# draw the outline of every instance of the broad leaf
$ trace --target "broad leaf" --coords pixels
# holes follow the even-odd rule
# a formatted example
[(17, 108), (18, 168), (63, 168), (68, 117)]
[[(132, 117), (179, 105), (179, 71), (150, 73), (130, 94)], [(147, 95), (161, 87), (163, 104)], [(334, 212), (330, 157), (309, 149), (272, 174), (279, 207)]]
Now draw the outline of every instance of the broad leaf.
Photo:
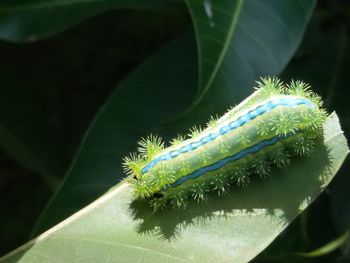
[(312, 156), (293, 160), (292, 164), (286, 169), (273, 169), (271, 177), (258, 180), (256, 177), (246, 190), (237, 188), (225, 197), (210, 197), (206, 205), (191, 204), (186, 210), (180, 211), (169, 209), (163, 212), (152, 213), (147, 204), (131, 201), (130, 189), (127, 183), (121, 183), (96, 201), (53, 228), (3, 258), (1, 262), (105, 262), (247, 262), (258, 254), (303, 210), (315, 199), (331, 180), (348, 154), (347, 144), (339, 125), (338, 117), (334, 113), (328, 118), (324, 128), (324, 143), (317, 146)]
[(209, 114), (216, 114), (219, 109), (224, 110), (228, 106), (239, 102), (251, 93), (254, 82), (260, 77), (267, 75), (278, 75), (283, 70), (301, 41), (304, 30), (315, 4), (315, 0), (291, 0), (279, 1), (269, 0), (265, 1), (249, 0), (221, 1), (201, 0), (187, 0), (196, 32), (199, 57), (199, 89), (195, 100), (191, 107), (195, 107), (203, 100), (203, 104), (198, 108), (202, 109), (204, 105), (214, 104), (214, 108), (207, 108)]
[(120, 8), (126, 8), (152, 10), (184, 10), (184, 4), (182, 0), (154, 0), (150, 1), (136, 0), (130, 0), (126, 1), (120, 0), (111, 1), (107, 0), (35, 0), (2, 0), (0, 4), (0, 38), (11, 41), (21, 42), (22, 41), (34, 41), (41, 38), (47, 37), (63, 30), (77, 23), (90, 17), (105, 11)]

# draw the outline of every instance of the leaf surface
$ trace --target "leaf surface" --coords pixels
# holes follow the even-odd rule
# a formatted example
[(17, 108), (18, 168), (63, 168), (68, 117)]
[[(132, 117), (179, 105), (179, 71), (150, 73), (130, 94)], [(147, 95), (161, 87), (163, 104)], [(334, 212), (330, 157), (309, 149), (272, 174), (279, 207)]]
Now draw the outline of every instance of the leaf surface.
[(163, 212), (153, 213), (145, 203), (131, 201), (129, 184), (125, 183), (119, 184), (93, 203), (38, 237), (3, 258), (1, 262), (114, 262), (247, 262), (258, 254), (302, 211), (316, 198), (332, 179), (348, 154), (347, 144), (340, 127), (337, 116), (334, 112), (328, 118), (324, 128), (324, 141), (317, 146), (313, 154), (307, 158), (294, 159), (291, 165), (286, 169), (274, 169), (268, 179), (255, 179), (247, 189), (236, 188), (226, 196), (222, 197), (211, 196), (206, 205), (191, 204), (186, 210), (180, 211), (169, 209)]
[(280, 74), (294, 53), (300, 43), (307, 23), (315, 4), (314, 0), (295, 0), (279, 1), (269, 0), (265, 1), (245, 0), (226, 1), (196, 0), (186, 0), (190, 11), (195, 29), (198, 48), (199, 64), (199, 85), (197, 95), (192, 105), (191, 109), (202, 103), (199, 108), (203, 109), (203, 105), (214, 104), (213, 108), (207, 109), (211, 115), (218, 112), (217, 104), (223, 110), (233, 103), (238, 103), (250, 94), (255, 81), (260, 77), (268, 75), (276, 75)]

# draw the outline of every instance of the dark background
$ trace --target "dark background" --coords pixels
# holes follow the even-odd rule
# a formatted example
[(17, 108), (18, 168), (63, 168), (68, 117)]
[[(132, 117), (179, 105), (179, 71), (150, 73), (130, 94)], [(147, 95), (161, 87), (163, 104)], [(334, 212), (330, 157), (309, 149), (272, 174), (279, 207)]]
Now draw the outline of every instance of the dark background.
[[(47, 138), (57, 156), (57, 176), (48, 180), (38, 173), (25, 169), (0, 148), (0, 202), (1, 206), (0, 223), (0, 254), (4, 254), (26, 241), (35, 222), (59, 182), (64, 176), (77, 150), (83, 135), (99, 108), (118, 84), (122, 80), (146, 58), (170, 40), (175, 38), (192, 26), (189, 14), (180, 12), (176, 13), (162, 13), (142, 11), (119, 10), (104, 13), (79, 24), (50, 38), (30, 43), (18, 44), (0, 41), (0, 89), (5, 89), (7, 83), (17, 87), (23, 99), (30, 97), (40, 109), (40, 117), (44, 120)], [(299, 78), (312, 84), (314, 90), (322, 96), (329, 111), (336, 110), (340, 118), (346, 137), (350, 136), (349, 86), (350, 80), (350, 37), (349, 33), (350, 21), (350, 2), (337, 0), (319, 1), (309, 24), (302, 43), (292, 60), (282, 75), (282, 79)], [(283, 254), (294, 251), (308, 251), (324, 245), (350, 229), (350, 165), (347, 161), (328, 189), (265, 251), (255, 261), (289, 261)], [(297, 261), (314, 262), (350, 262), (349, 239), (346, 246), (323, 257), (304, 259), (298, 258)], [(326, 81), (332, 89), (323, 90)], [(10, 106), (21, 110), (22, 104)]]

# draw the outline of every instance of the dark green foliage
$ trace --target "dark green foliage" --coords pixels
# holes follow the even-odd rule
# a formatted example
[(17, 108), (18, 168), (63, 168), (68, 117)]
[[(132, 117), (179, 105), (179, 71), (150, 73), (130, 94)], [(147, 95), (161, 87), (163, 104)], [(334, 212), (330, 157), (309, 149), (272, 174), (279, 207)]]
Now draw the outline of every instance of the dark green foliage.
[[(350, 138), (349, 86), (350, 80), (350, 4), (347, 0), (263, 1), (200, 1), (186, 0), (125, 1), (5, 0), (0, 2), (0, 175), (1, 203), (0, 256), (20, 245), (27, 240), (58, 223), (94, 200), (123, 179), (124, 172), (129, 175), (140, 173), (138, 163), (143, 160), (143, 156), (152, 157), (158, 150), (169, 146), (156, 137), (145, 139), (137, 146), (137, 140), (151, 134), (161, 134), (172, 146), (180, 143), (186, 138), (175, 134), (186, 134), (187, 128), (207, 122), (207, 127), (213, 127), (227, 108), (238, 103), (253, 92), (254, 80), (261, 76), (278, 75), (297, 94), (309, 95), (309, 88), (295, 80), (300, 79), (310, 84), (312, 90), (324, 97), (324, 107), (329, 113), (334, 110), (338, 113), (345, 135)], [(255, 262), (347, 262), (350, 257), (348, 236), (344, 235), (350, 226), (350, 198), (349, 161), (347, 161), (328, 189), (306, 210), (262, 253), (256, 257)], [(204, 206), (211, 198), (206, 194), (212, 189), (223, 198), (238, 189), (244, 193), (255, 180), (268, 183), (273, 178), (250, 177), (250, 172), (265, 177), (269, 171), (281, 170), (313, 154), (316, 140), (300, 138), (293, 147), (269, 153), (267, 159), (256, 163), (253, 168), (249, 163), (219, 176), (215, 181), (198, 183), (188, 190), (192, 200)], [(324, 255), (303, 256), (293, 252), (309, 252), (338, 239), (344, 242)], [(274, 131), (282, 134), (294, 131), (289, 124), (295, 121), (294, 116), (281, 114), (278, 120), (270, 120), (280, 124)], [(317, 130), (325, 113), (307, 113), (309, 132)], [(183, 195), (174, 195), (171, 205), (175, 207), (193, 207)], [(150, 188), (135, 178), (129, 178), (147, 198), (153, 194)], [(157, 211), (169, 205), (163, 198), (153, 198), (151, 204)], [(142, 155), (131, 155), (126, 159), (123, 173), (122, 157), (138, 147)], [(257, 128), (261, 136), (265, 136), (270, 128), (263, 123), (258, 123)], [(184, 218), (176, 208), (174, 214), (191, 225), (192, 218)], [(172, 53), (165, 54), (162, 48), (170, 43)], [(223, 143), (220, 147), (223, 156), (228, 152), (228, 146)], [(146, 60), (154, 54), (161, 64)], [(141, 73), (138, 67), (145, 61), (147, 70)], [(276, 92), (276, 88), (264, 90), (266, 96)], [(172, 177), (163, 177), (161, 168), (158, 172), (160, 180), (167, 180)], [(255, 206), (247, 209), (253, 210), (261, 206), (257, 197)], [(152, 213), (142, 215), (145, 222), (152, 217)], [(169, 236), (169, 228), (164, 227), (162, 236)], [(189, 168), (185, 160), (182, 166), (184, 174)], [(51, 192), (56, 193), (45, 209)], [(200, 129), (196, 128), (189, 136), (196, 136)], [(278, 85), (278, 92), (285, 92), (283, 85)], [(240, 141), (248, 143), (249, 139), (242, 135)], [(270, 88), (273, 78), (264, 82)], [(310, 96), (311, 100), (319, 103), (318, 97)], [(145, 230), (152, 229), (152, 224), (143, 226)], [(285, 192), (293, 200), (295, 193)], [(144, 81), (133, 80), (132, 76), (137, 76)], [(228, 208), (219, 206), (221, 212)], [(204, 155), (203, 160), (212, 157)], [(153, 222), (157, 228), (159, 222)]]

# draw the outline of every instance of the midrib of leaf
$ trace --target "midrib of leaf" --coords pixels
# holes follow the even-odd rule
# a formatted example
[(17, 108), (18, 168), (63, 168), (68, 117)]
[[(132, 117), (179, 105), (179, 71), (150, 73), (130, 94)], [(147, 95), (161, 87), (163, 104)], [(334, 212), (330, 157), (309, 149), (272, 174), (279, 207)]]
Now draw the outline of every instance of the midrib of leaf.
[[(222, 49), (212, 72), (210, 75), (208, 80), (205, 84), (203, 90), (201, 87), (202, 83), (201, 78), (202, 80), (202, 58), (200, 53), (201, 47), (198, 27), (196, 23), (194, 23), (194, 27), (196, 36), (198, 49), (199, 67), (199, 83), (198, 92), (196, 97), (193, 102), (188, 111), (190, 111), (198, 105), (204, 97), (209, 90), (212, 85), (214, 80), (218, 73), (227, 53), (233, 37), (237, 27), (238, 22), (242, 9), (245, 0), (238, 0), (234, 14), (233, 13), (231, 24), (229, 29)], [(189, 7), (190, 6), (188, 2), (190, 0), (186, 0), (186, 3), (190, 12), (193, 21), (195, 21), (194, 15)]]
[[(37, 10), (49, 8), (53, 8), (66, 7), (82, 4), (105, 4), (109, 3), (114, 4), (116, 3), (116, 0), (99, 0), (101, 1), (95, 0), (72, 0), (70, 1), (56, 1), (48, 3), (46, 2), (41, 2), (34, 4), (30, 4), (12, 5), (9, 7), (0, 7), (0, 13), (1, 13), (30, 10)], [(183, 1), (181, 0), (157, 0), (157, 2), (161, 2), (168, 3), (166, 2), (180, 3)], [(124, 3), (120, 3), (120, 6), (128, 6), (130, 5), (126, 2), (122, 2)]]

